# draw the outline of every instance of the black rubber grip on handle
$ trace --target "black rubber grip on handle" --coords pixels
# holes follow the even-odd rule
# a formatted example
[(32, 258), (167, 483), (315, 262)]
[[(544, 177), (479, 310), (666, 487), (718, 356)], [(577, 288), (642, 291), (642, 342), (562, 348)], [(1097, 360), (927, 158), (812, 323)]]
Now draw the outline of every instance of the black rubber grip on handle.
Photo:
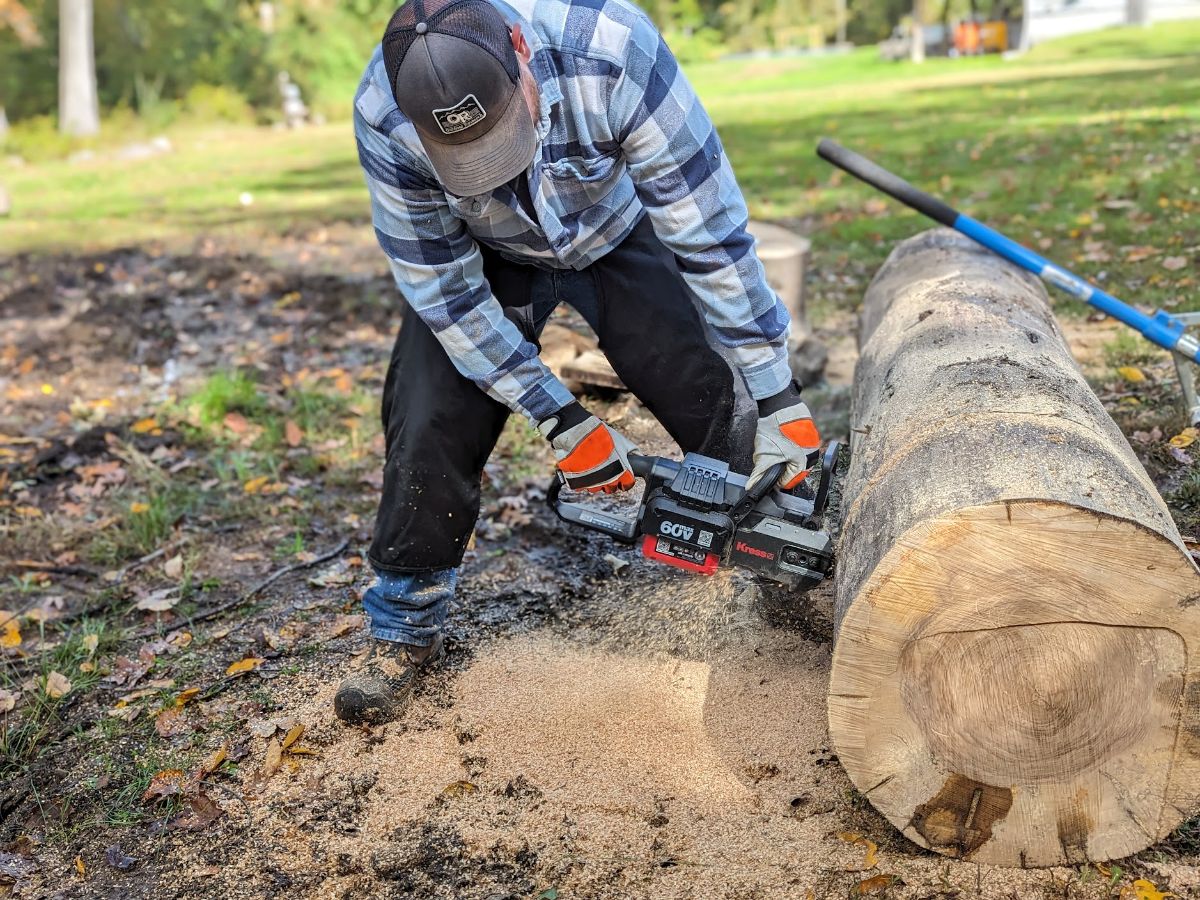
[(864, 182), (939, 223), (952, 228), (960, 214), (947, 204), (922, 191), (910, 183), (857, 153), (846, 148), (827, 138), (819, 142), (817, 152), (820, 157)]

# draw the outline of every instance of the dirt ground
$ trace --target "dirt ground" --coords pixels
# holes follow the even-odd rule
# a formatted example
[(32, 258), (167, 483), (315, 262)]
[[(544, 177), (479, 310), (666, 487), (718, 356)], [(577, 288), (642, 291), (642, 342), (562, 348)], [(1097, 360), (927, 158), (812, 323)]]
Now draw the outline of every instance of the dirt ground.
[[(8, 737), (0, 799), (0, 891), (22, 898), (765, 898), (1001, 898), (1200, 897), (1200, 857), (1191, 824), (1159, 846), (1110, 866), (1018, 871), (944, 859), (904, 840), (850, 784), (828, 742), (824, 703), (831, 657), (831, 583), (810, 594), (810, 607), (789, 627), (772, 627), (756, 611), (756, 589), (737, 573), (702, 579), (656, 566), (599, 536), (566, 530), (539, 502), (552, 462), (539, 442), (514, 431), (488, 474), (482, 518), (449, 625), (447, 662), (425, 682), (404, 722), (370, 730), (341, 727), (330, 708), (337, 682), (360, 663), (365, 645), (357, 598), (370, 581), (362, 562), (377, 493), (380, 444), (374, 408), (398, 315), (373, 250), (358, 237), (322, 231), (247, 252), (210, 243), (187, 255), (146, 252), (0, 262), (0, 363), (5, 590), (0, 606), (18, 612), (22, 638), (4, 651), (5, 684), (17, 701), (5, 727), (42, 718), (23, 750)], [(1178, 486), (1163, 448), (1176, 423), (1162, 361), (1144, 360), (1147, 383), (1133, 412), (1120, 383), (1100, 387), (1161, 484)], [(820, 335), (831, 343), (830, 384), (814, 393), (828, 436), (843, 436), (854, 353), (850, 312), (824, 315)], [(216, 368), (252, 368), (265, 396), (202, 427), (183, 399)], [(629, 398), (611, 394), (586, 401), (651, 452), (672, 450), (657, 424)], [(149, 536), (127, 525), (142, 485), (149, 502), (189, 485), (195, 492)], [(1081, 320), (1068, 327), (1079, 353), (1099, 369), (1114, 328)], [(50, 668), (75, 682), (57, 704), (45, 704)], [(329, 419), (298, 419), (314, 395), (336, 401)], [(177, 557), (190, 585), (171, 603)], [(1137, 894), (1135, 878), (1172, 894)], [(297, 441), (282, 422), (306, 422)], [(295, 384), (330, 383), (299, 396)]]

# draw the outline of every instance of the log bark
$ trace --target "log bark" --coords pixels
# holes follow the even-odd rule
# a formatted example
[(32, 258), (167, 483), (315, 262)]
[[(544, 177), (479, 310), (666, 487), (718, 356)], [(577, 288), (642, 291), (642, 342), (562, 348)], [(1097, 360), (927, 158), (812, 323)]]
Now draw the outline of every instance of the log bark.
[(852, 411), (855, 453), (845, 479), (829, 721), (837, 753), (854, 783), (887, 818), (915, 842), (948, 855), (1004, 865), (1040, 866), (1119, 858), (1161, 840), (1200, 803), (1200, 578), (1155, 487), (1075, 365), (1040, 283), (952, 231), (921, 234), (897, 247), (866, 293)]

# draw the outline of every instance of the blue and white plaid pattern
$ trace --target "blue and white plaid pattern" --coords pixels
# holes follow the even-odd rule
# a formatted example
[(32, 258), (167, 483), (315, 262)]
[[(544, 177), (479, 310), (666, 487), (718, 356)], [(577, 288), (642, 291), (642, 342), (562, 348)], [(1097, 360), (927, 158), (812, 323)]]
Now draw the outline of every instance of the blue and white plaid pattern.
[[(791, 378), (786, 356), (789, 314), (769, 286), (746, 229), (748, 211), (714, 127), (663, 39), (646, 16), (626, 0), (492, 0), (510, 22), (519, 22), (533, 52), (530, 68), (540, 87), (539, 148), (528, 174), (537, 219), (530, 218), (509, 186), (474, 198), (449, 195), (439, 184), (412, 124), (395, 106), (379, 48), (372, 57), (356, 95), (355, 128), (360, 158), (371, 196), (374, 226), (402, 295), (439, 338), (456, 367), (488, 393), (536, 423), (562, 409), (573, 397), (537, 357), (537, 350), (503, 314), (484, 277), (478, 240), (510, 259), (546, 267), (583, 269), (619, 244), (646, 212), (659, 239), (675, 254), (681, 272), (718, 339), (729, 348), (755, 399), (782, 391)], [(646, 335), (647, 352), (654, 352), (654, 335)]]

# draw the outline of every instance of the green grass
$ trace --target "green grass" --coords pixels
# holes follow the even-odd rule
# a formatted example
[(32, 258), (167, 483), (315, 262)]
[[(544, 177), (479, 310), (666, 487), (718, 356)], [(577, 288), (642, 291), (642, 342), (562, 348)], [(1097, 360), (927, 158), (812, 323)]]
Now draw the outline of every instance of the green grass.
[[(817, 286), (817, 304), (853, 305), (866, 279), (896, 241), (929, 224), (816, 159), (813, 150), (819, 136), (831, 135), (1090, 278), (1099, 280), (1117, 294), (1148, 306), (1193, 309), (1200, 200), (1196, 163), (1200, 142), (1200, 22), (1182, 22), (1141, 29), (1115, 29), (1042, 46), (1021, 58), (932, 59), (923, 65), (881, 62), (873, 47), (838, 56), (723, 61), (689, 68), (694, 84), (716, 120), (754, 216), (772, 219), (811, 217), (815, 235), (815, 262), (822, 272), (850, 274), (841, 287)], [(369, 241), (367, 204), (348, 122), (290, 133), (240, 127), (175, 133), (176, 153), (131, 165), (110, 161), (32, 165), (0, 171), (14, 199), (14, 215), (0, 224), (0, 247), (33, 250), (96, 248), (128, 243), (190, 241), (201, 235), (271, 235), (333, 223), (358, 224)], [(1161, 266), (1168, 256), (1184, 256), (1189, 265), (1172, 271)], [(1138, 260), (1129, 247), (1153, 246), (1159, 253)], [(238, 202), (243, 191), (254, 197), (249, 207)]]

